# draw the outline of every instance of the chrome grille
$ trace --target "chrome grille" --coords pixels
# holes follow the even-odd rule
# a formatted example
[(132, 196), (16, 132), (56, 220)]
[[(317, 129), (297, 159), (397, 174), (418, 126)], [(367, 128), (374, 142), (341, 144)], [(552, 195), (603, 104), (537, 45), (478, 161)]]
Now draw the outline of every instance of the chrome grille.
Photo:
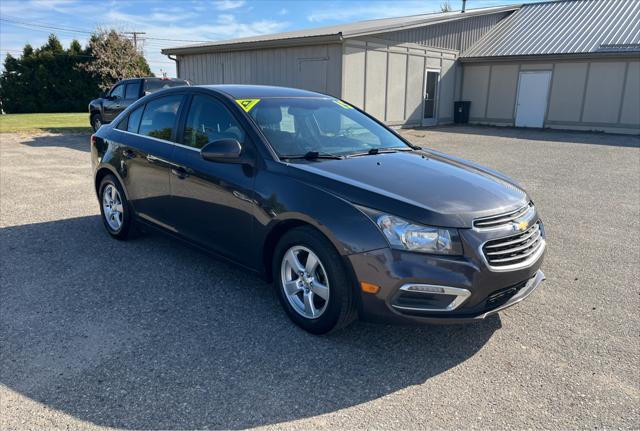
[(520, 218), (524, 218), (533, 217), (534, 209), (533, 203), (532, 202), (519, 209), (514, 211), (493, 216), (481, 218), (474, 220), (473, 226), (478, 229), (490, 229), (502, 227)]
[(527, 229), (520, 233), (511, 236), (489, 241), (483, 245), (483, 252), (488, 264), (494, 267), (504, 267), (526, 263), (529, 259), (533, 258), (543, 245), (544, 241), (540, 223), (539, 221)]

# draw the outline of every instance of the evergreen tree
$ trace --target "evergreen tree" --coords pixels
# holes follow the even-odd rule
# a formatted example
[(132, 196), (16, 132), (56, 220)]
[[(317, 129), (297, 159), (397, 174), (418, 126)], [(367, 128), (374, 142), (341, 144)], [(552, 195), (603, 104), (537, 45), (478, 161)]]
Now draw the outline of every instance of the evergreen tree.
[(22, 54), (19, 58), (7, 55), (4, 62), (4, 70), (0, 76), (0, 106), (5, 113), (54, 112), (82, 112), (87, 110), (88, 102), (99, 95), (101, 89), (106, 90), (119, 80), (124, 78), (144, 76), (153, 76), (143, 56), (135, 50), (130, 40), (115, 31), (98, 31), (92, 35), (89, 45), (84, 49), (77, 40), (73, 40), (66, 51), (57, 37), (52, 34), (44, 45), (36, 49), (28, 44), (24, 46)]

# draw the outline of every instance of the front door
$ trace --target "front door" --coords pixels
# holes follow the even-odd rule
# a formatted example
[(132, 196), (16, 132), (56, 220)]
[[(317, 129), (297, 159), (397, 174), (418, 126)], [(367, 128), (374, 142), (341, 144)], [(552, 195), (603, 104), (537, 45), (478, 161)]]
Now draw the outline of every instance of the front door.
[(440, 70), (435, 70), (427, 69), (425, 73), (425, 87), (424, 92), (423, 115), (422, 125), (429, 126), (437, 124), (437, 102), (439, 86)]
[(537, 71), (533, 72), (521, 72), (519, 78), (515, 125), (518, 127), (527, 127), (542, 128), (544, 124), (551, 75), (551, 71)]
[(125, 93), (126, 85), (124, 82), (115, 86), (110, 92), (108, 96), (103, 103), (103, 122), (107, 123), (112, 121), (124, 108)]
[(255, 204), (253, 197), (254, 168), (247, 165), (230, 163), (221, 163), (204, 160), (200, 153), (200, 149), (207, 144), (218, 139), (236, 139), (241, 143), (244, 152), (249, 150), (245, 132), (224, 104), (211, 96), (196, 94), (190, 103), (180, 144), (175, 150), (171, 161), (177, 166), (171, 169), (170, 182), (172, 197), (172, 224), (179, 234), (196, 243), (247, 265), (253, 265), (255, 250), (250, 249), (252, 242), (253, 217)]

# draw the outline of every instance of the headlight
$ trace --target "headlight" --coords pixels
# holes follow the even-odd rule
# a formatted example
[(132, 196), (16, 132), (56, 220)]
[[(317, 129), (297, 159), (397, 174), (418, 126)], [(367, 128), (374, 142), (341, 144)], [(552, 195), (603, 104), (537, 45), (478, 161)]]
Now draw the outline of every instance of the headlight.
[(437, 227), (415, 224), (401, 218), (391, 215), (374, 211), (360, 207), (376, 224), (380, 230), (384, 235), (392, 248), (433, 254), (462, 255), (462, 246), (457, 229)]

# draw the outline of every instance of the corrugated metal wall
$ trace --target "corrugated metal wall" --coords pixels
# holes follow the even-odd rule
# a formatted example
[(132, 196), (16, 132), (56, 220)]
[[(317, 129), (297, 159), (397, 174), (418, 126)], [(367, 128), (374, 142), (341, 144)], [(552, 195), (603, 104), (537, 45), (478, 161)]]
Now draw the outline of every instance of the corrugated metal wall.
[(436, 70), (440, 72), (440, 80), (438, 90), (437, 123), (447, 123), (452, 121), (453, 103), (456, 81), (456, 52), (424, 47), (414, 44), (405, 44), (390, 42), (375, 38), (348, 39), (344, 45), (342, 98), (390, 125), (421, 125), (423, 118), (424, 82), (426, 69)]
[(511, 13), (509, 11), (504, 13), (500, 13), (477, 16), (451, 22), (393, 32), (386, 33), (378, 35), (386, 40), (401, 42), (413, 43), (428, 46), (454, 50), (463, 51), (469, 47), (479, 39), (501, 20)]
[(610, 132), (640, 134), (640, 61), (624, 58), (544, 61), (475, 63), (464, 63), (463, 68), (463, 78), (462, 99), (471, 101), (470, 123), (514, 126), (517, 114), (517, 98), (520, 72), (547, 71), (552, 73), (544, 123), (544, 127), (567, 129), (606, 131)]
[(336, 96), (340, 95), (342, 51), (342, 46), (338, 44), (320, 45), (266, 49), (178, 56), (179, 64), (179, 77), (190, 81), (195, 84), (254, 84), (288, 86), (326, 93)]

